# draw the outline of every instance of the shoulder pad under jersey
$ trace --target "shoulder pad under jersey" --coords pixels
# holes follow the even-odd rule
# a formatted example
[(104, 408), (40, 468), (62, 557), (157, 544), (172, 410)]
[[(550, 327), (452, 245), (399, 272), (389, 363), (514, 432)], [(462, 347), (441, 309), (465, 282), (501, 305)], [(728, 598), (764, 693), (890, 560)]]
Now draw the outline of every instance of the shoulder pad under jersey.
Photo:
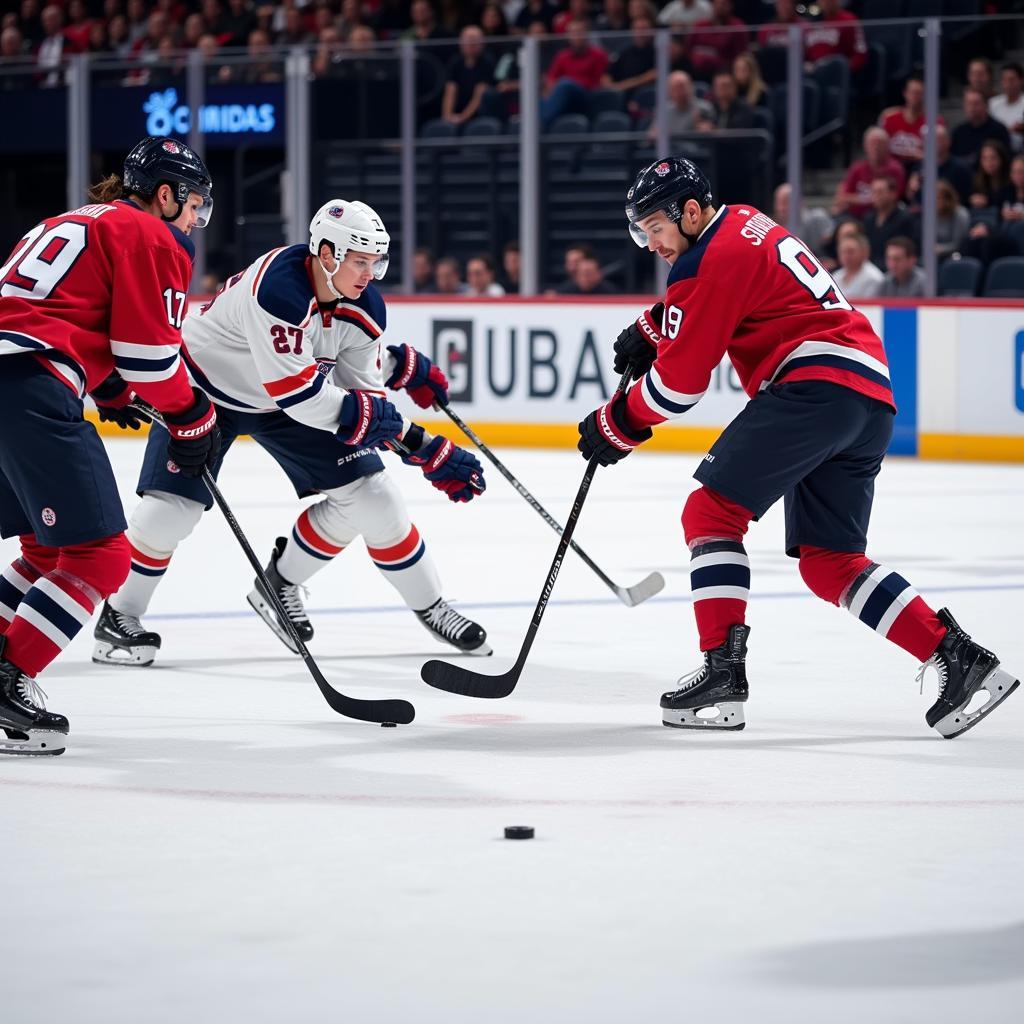
[(374, 340), (386, 330), (386, 308), (384, 299), (377, 287), (371, 281), (358, 300), (344, 299), (338, 303), (335, 313), (336, 318), (357, 327)]
[(259, 306), (274, 318), (301, 327), (306, 321), (314, 294), (306, 267), (306, 258), (309, 253), (306, 245), (294, 245), (285, 248), (272, 257), (265, 257), (258, 274), (255, 296)]

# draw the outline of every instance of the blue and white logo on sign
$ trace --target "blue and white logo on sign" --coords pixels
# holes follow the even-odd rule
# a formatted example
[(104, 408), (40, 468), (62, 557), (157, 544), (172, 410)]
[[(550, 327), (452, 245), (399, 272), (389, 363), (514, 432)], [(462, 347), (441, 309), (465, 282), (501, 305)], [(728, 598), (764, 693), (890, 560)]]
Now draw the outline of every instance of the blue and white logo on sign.
[[(206, 104), (199, 108), (199, 131), (204, 134), (270, 133), (276, 127), (276, 114), (275, 105), (271, 103), (255, 104), (233, 104)], [(192, 119), (190, 107), (180, 103), (176, 88), (151, 93), (143, 105), (143, 112), (147, 115), (146, 128), (148, 135), (161, 136), (172, 134), (185, 135), (190, 131)]]
[(1014, 352), (1015, 352), (1014, 369), (1015, 407), (1020, 412), (1024, 412), (1024, 329), (1016, 334)]

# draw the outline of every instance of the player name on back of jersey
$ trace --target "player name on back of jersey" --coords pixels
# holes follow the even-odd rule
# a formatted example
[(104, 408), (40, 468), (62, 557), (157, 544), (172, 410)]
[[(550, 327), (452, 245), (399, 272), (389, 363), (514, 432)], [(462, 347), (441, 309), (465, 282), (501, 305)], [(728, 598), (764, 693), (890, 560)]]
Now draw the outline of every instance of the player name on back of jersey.
[(770, 231), (779, 226), (776, 222), (766, 215), (758, 211), (752, 211), (746, 208), (741, 208), (739, 212), (741, 216), (745, 216), (749, 218), (740, 231), (741, 236), (751, 241), (754, 246), (760, 246)]
[(93, 219), (98, 219), (106, 213), (114, 211), (117, 207), (107, 204), (97, 203), (95, 204), (88, 204), (68, 212), (67, 216), (84, 216)]

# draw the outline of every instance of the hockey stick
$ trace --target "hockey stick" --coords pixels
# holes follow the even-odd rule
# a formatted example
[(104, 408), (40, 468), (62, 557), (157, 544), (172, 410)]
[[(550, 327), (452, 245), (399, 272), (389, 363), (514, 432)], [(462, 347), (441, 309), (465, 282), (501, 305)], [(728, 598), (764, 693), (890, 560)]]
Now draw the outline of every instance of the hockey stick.
[[(475, 697), (493, 699), (502, 698), (511, 694), (517, 684), (538, 631), (547, 605), (598, 465), (596, 458), (592, 457), (589, 461), (562, 534), (525, 638), (515, 663), (507, 672), (496, 676), (480, 673), (438, 660), (430, 660), (421, 667), (421, 679), (432, 687), (454, 693)], [(625, 391), (633, 373), (631, 365), (623, 375), (615, 393)]]
[[(263, 593), (270, 601), (327, 703), (337, 713), (356, 720), (379, 723), (410, 724), (416, 715), (412, 704), (402, 699), (361, 699), (350, 697), (333, 688), (327, 681), (294, 626), (280, 600), (266, 576), (264, 570), (208, 468), (204, 468), (202, 478), (222, 513), (251, 566)], [(136, 399), (131, 406), (148, 415), (157, 423), (164, 426), (160, 413), (148, 404)]]
[[(612, 592), (628, 607), (634, 607), (660, 592), (665, 587), (665, 580), (659, 572), (653, 572), (632, 587), (620, 586), (610, 579), (576, 542), (571, 540), (569, 546)], [(563, 528), (498, 458), (469, 426), (448, 405), (435, 407), (442, 409), (456, 425), (489, 460), (499, 472), (556, 533), (562, 534)]]

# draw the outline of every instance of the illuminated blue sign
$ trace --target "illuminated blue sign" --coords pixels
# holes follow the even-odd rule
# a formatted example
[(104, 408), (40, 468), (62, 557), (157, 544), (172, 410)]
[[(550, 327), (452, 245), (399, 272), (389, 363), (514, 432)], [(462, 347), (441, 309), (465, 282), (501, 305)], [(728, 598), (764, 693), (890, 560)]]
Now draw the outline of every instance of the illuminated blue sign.
[[(241, 104), (237, 103), (207, 104), (199, 107), (199, 131), (204, 134), (273, 133), (277, 124), (275, 103), (259, 103)], [(151, 93), (142, 108), (146, 116), (146, 131), (148, 135), (159, 136), (174, 134), (181, 136), (187, 135), (191, 128), (192, 117), (190, 107), (179, 103), (177, 89), (169, 88), (163, 91)]]
[(1024, 330), (1016, 334), (1015, 343), (1014, 377), (1015, 383), (1015, 403), (1017, 410), (1024, 413)]

